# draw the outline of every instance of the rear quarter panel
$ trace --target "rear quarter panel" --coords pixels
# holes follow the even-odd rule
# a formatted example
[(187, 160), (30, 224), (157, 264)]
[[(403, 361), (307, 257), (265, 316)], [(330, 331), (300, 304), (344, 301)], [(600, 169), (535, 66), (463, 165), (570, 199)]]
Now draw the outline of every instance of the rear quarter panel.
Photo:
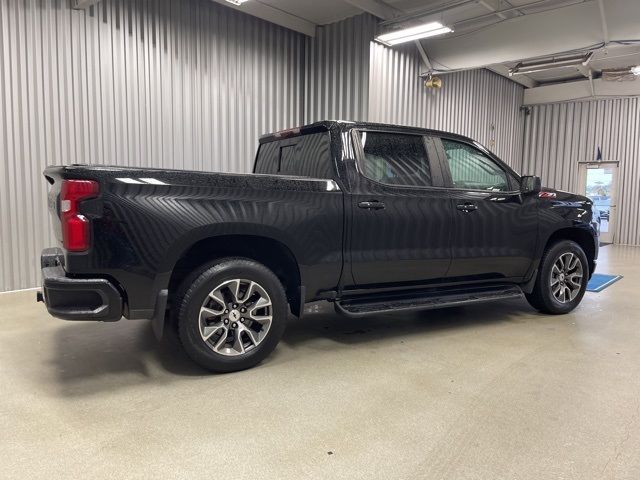
[[(66, 270), (72, 273), (108, 275), (122, 285), (127, 294), (130, 311), (153, 308), (156, 292), (167, 286), (173, 266), (184, 252), (199, 240), (213, 236), (243, 234), (266, 237), (279, 241), (291, 250), (299, 265), (302, 282), (310, 296), (319, 290), (335, 287), (339, 280), (342, 266), (343, 192), (331, 181), (264, 175), (243, 175), (157, 170), (135, 170), (86, 168), (81, 171), (64, 172), (68, 178), (96, 178), (101, 184), (100, 198), (86, 203), (86, 214), (92, 218), (93, 248), (84, 254), (66, 254)], [(141, 183), (129, 183), (133, 179)]]

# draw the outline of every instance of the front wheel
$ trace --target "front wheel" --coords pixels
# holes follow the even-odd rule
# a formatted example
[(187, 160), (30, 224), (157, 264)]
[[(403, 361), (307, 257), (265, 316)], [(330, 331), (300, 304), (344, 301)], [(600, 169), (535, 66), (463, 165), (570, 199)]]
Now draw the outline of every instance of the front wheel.
[(283, 287), (276, 275), (264, 266), (252, 260), (241, 258), (226, 258), (200, 269), (185, 280), (178, 293), (178, 326), (180, 338), (187, 353), (194, 361), (209, 370), (217, 372), (231, 372), (253, 367), (269, 355), (275, 348), (285, 330), (288, 313), (288, 306)]
[(589, 268), (587, 258), (581, 247), (573, 241), (564, 240), (556, 243), (547, 249), (542, 258), (535, 285), (532, 293), (526, 295), (528, 302), (535, 308), (544, 313), (553, 314), (564, 314), (573, 310), (581, 301), (585, 292), (589, 276)]

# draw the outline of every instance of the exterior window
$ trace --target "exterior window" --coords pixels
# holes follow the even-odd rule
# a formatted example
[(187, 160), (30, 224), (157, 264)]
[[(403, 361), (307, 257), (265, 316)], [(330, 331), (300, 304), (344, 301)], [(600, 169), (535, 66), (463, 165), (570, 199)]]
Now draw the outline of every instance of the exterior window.
[(386, 184), (404, 186), (432, 186), (432, 181), (430, 167), (422, 136), (382, 132), (364, 131), (359, 132), (364, 153), (364, 158), (362, 168), (363, 174), (370, 179)]
[(269, 142), (261, 144), (258, 151), (255, 168), (255, 173), (310, 177), (313, 178), (330, 179), (334, 177), (334, 171), (330, 149), (330, 139), (328, 131), (323, 133), (308, 134), (297, 137)]
[(272, 142), (264, 143), (259, 146), (254, 169), (255, 173), (268, 174), (277, 174), (279, 166), (279, 142)]
[(444, 148), (450, 169), (454, 188), (461, 188), (492, 191), (509, 191), (509, 184), (506, 173), (492, 160), (480, 151), (472, 146), (462, 143), (446, 139), (442, 139), (442, 143)]
[(289, 145), (280, 147), (280, 163), (279, 167), (278, 172), (283, 175), (298, 175), (298, 160), (296, 157), (296, 145)]

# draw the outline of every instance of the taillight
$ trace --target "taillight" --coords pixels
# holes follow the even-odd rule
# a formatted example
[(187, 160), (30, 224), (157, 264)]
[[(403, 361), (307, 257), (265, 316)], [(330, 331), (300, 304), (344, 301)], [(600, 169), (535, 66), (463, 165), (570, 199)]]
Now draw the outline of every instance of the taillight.
[(79, 205), (81, 201), (98, 196), (99, 190), (99, 185), (96, 181), (86, 180), (63, 180), (60, 196), (60, 204), (63, 241), (64, 248), (73, 252), (86, 251), (90, 246), (90, 237), (89, 220), (79, 212)]

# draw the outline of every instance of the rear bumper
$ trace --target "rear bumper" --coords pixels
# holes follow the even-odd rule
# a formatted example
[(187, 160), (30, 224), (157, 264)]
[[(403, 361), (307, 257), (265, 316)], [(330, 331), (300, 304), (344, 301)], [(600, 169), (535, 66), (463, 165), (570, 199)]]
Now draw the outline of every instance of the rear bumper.
[(38, 300), (44, 301), (48, 311), (52, 316), (67, 320), (117, 321), (122, 317), (123, 307), (123, 301), (120, 292), (109, 280), (102, 278), (75, 278), (68, 276), (63, 267), (63, 255), (62, 250), (55, 248), (44, 249), (41, 256), (41, 268), (43, 280), (42, 292), (38, 293)]

